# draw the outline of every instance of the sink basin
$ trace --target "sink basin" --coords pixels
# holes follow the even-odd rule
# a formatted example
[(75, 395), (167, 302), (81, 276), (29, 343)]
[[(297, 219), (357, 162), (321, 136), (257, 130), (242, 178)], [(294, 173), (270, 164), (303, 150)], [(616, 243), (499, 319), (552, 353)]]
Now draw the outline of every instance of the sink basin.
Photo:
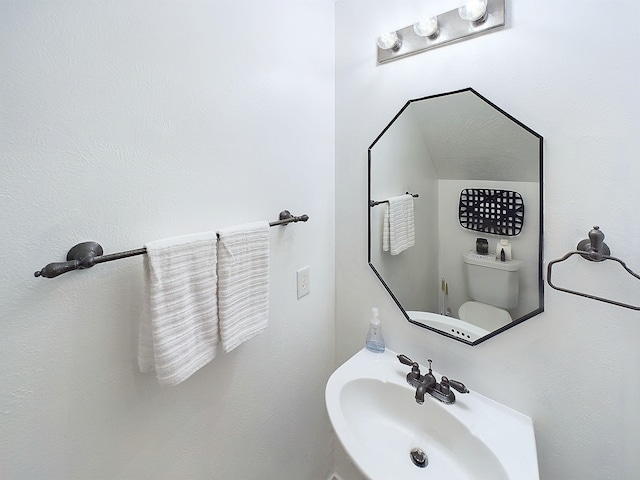
[[(454, 405), (446, 405), (426, 394), (424, 405), (417, 404), (414, 397), (415, 389), (406, 383), (406, 375), (411, 369), (398, 361), (395, 353), (388, 350), (381, 354), (376, 354), (363, 349), (334, 372), (327, 383), (325, 397), (329, 416), (337, 436), (351, 458), (362, 473), (371, 480), (453, 479), (460, 480), (527, 480), (539, 479), (534, 432), (531, 419), (477, 393), (457, 394)], [(426, 466), (418, 466), (412, 461), (411, 454), (416, 448), (427, 454)], [(421, 365), (421, 372), (428, 369)]]

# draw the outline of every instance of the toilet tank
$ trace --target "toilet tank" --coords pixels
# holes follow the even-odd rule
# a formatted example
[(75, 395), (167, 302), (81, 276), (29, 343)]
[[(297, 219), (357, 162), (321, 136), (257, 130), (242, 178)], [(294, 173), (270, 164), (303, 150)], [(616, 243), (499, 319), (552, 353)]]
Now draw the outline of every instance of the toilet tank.
[(469, 296), (476, 301), (506, 309), (514, 308), (518, 305), (519, 285), (519, 272), (522, 262), (518, 260), (510, 260), (504, 261), (496, 260), (493, 255), (480, 255), (473, 251), (463, 254), (466, 288)]

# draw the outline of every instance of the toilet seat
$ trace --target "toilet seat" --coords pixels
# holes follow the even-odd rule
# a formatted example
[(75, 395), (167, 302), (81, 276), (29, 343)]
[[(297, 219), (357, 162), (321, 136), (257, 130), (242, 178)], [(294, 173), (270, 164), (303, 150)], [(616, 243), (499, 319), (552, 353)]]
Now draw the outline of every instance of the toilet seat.
[(493, 331), (509, 323), (513, 320), (508, 311), (494, 306), (474, 301), (470, 301), (463, 304), (458, 311), (458, 315), (460, 319), (478, 326), (489, 331)]

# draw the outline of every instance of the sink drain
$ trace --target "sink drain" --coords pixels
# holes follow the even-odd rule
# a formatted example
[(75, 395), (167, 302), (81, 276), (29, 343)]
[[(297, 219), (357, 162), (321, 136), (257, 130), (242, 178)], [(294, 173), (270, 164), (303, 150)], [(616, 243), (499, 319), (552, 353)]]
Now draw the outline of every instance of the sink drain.
[(410, 451), (410, 457), (413, 463), (417, 466), (421, 468), (425, 468), (428, 464), (428, 459), (426, 453), (418, 448), (416, 448)]

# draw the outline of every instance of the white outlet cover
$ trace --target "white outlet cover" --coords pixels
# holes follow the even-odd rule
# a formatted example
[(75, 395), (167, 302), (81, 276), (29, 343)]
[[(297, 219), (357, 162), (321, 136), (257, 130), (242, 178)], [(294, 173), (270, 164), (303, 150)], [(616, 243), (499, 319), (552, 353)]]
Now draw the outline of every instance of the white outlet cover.
[(310, 293), (310, 266), (306, 266), (296, 271), (297, 287), (297, 298), (299, 299)]

